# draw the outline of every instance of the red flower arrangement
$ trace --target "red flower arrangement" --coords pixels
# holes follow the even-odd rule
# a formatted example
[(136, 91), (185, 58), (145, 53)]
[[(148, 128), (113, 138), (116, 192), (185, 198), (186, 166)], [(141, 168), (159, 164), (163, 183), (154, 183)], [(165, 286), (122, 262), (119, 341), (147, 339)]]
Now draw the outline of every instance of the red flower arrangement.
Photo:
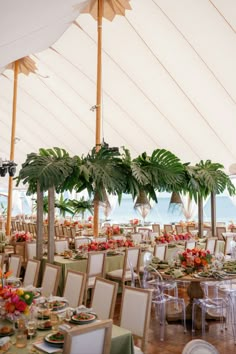
[(137, 218), (130, 220), (130, 224), (133, 225), (138, 225), (139, 223), (139, 219), (135, 219)]
[(156, 243), (168, 243), (176, 241), (189, 240), (193, 237), (192, 236), (190, 233), (186, 233), (184, 234), (180, 234), (176, 235), (172, 234), (165, 234), (161, 236), (157, 236), (155, 239)]
[(194, 269), (195, 270), (199, 270), (204, 267), (208, 266), (211, 263), (212, 257), (209, 250), (195, 248), (193, 249), (187, 249), (183, 252), (179, 254), (180, 262), (181, 260), (181, 265), (186, 268), (186, 267), (190, 267)]
[(12, 241), (19, 242), (25, 242), (29, 241), (28, 242), (32, 241), (33, 236), (28, 232), (22, 231), (18, 232), (16, 232), (12, 237)]
[(133, 241), (129, 240), (109, 240), (106, 242), (100, 242), (92, 241), (91, 243), (84, 245), (80, 245), (79, 250), (85, 250), (89, 252), (92, 251), (99, 251), (111, 249), (113, 250), (120, 247), (134, 247), (134, 245)]
[(107, 236), (118, 235), (123, 233), (123, 229), (118, 226), (108, 226), (105, 231), (105, 233)]

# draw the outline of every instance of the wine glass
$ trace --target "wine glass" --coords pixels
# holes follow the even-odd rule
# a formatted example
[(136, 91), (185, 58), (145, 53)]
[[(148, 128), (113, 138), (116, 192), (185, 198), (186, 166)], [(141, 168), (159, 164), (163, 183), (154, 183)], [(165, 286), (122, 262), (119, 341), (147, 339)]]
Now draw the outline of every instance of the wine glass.
[(36, 327), (36, 320), (34, 319), (29, 319), (27, 323), (27, 328), (28, 334), (30, 338), (30, 344), (29, 346), (31, 350), (32, 347), (32, 338), (35, 333), (37, 325)]

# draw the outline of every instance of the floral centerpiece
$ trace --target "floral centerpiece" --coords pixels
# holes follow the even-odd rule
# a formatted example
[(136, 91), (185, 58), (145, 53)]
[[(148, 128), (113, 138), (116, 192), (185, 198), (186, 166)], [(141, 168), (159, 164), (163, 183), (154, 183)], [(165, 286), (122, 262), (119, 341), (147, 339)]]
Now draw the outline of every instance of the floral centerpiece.
[(209, 250), (195, 248), (193, 249), (187, 249), (183, 252), (179, 254), (179, 256), (181, 263), (182, 267), (187, 268), (194, 270), (199, 271), (202, 269), (207, 268), (212, 261), (212, 255), (211, 255)]
[(31, 291), (26, 291), (21, 288), (16, 289), (9, 286), (5, 286), (0, 288), (0, 299), (1, 297), (3, 303), (1, 307), (1, 317), (9, 319), (13, 321), (20, 317), (23, 313), (23, 315), (27, 315), (30, 313), (30, 309), (33, 302), (34, 295)]
[(79, 248), (80, 251), (89, 251), (87, 252), (94, 251), (110, 250), (114, 250), (120, 247), (134, 247), (134, 244), (132, 240), (109, 240), (107, 241), (101, 242), (93, 241), (89, 243), (84, 245), (80, 245)]
[(31, 233), (23, 231), (18, 232), (14, 233), (11, 239), (12, 242), (28, 242), (32, 241), (33, 237)]
[(155, 240), (156, 243), (167, 243), (179, 241), (183, 241), (190, 240), (192, 237), (193, 236), (189, 233), (185, 233), (181, 234), (177, 234), (179, 235), (171, 234), (166, 234), (159, 236), (156, 237)]
[(123, 234), (123, 230), (124, 232), (123, 228), (118, 227), (120, 226), (107, 226), (105, 231), (105, 235), (109, 236)]

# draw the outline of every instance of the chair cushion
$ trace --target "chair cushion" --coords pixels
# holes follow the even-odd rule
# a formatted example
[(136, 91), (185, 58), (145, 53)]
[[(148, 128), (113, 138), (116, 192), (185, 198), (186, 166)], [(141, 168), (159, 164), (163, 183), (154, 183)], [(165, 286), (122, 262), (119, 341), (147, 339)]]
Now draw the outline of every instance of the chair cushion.
[[(117, 269), (119, 270), (110, 271), (112, 272), (107, 273), (108, 277), (122, 279), (123, 270), (121, 269)], [(132, 276), (131, 278), (131, 271), (126, 271), (125, 278), (125, 280), (131, 280)], [(135, 273), (134, 272), (134, 277), (136, 278), (139, 276)]]

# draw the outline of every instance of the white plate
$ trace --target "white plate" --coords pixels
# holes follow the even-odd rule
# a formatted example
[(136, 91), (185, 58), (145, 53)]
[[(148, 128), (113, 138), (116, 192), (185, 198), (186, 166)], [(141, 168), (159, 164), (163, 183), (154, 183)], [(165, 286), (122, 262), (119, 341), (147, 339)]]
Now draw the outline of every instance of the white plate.
[(182, 354), (219, 354), (218, 350), (211, 344), (203, 340), (197, 339), (190, 341), (184, 348)]

